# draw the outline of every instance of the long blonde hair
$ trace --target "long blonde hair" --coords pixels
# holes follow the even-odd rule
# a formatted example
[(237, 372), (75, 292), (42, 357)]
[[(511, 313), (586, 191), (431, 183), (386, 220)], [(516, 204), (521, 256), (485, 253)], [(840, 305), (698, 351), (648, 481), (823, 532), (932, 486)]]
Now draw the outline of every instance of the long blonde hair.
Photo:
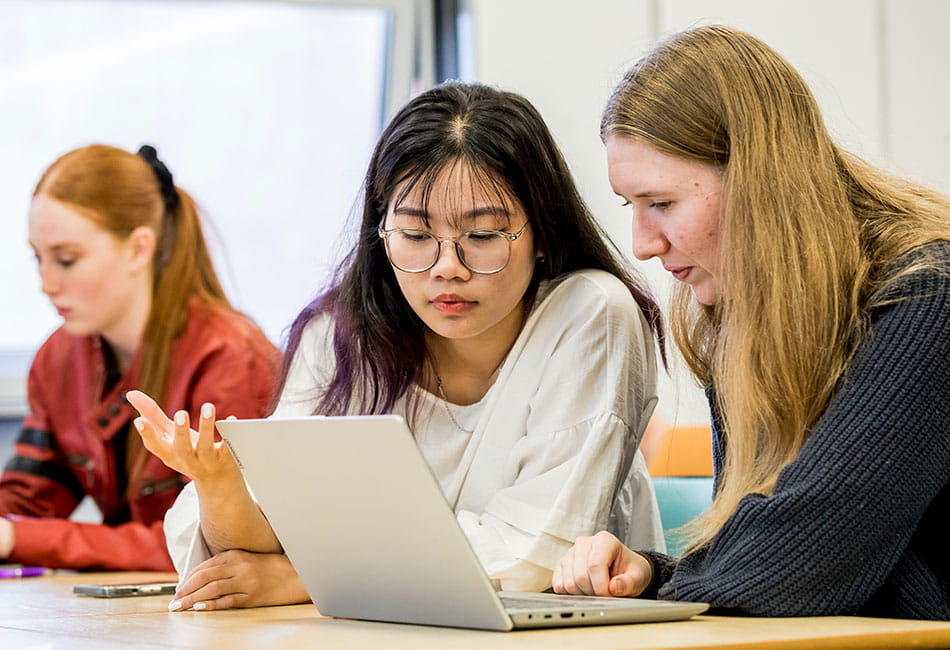
[(82, 209), (82, 213), (123, 241), (138, 227), (145, 226), (153, 230), (158, 243), (153, 260), (153, 288), (151, 309), (146, 323), (139, 377), (139, 388), (162, 404), (168, 378), (169, 355), (173, 342), (182, 332), (187, 322), (190, 300), (194, 295), (210, 306), (231, 309), (214, 269), (203, 235), (195, 202), (184, 190), (172, 186), (166, 191), (177, 193), (177, 201), (164, 196), (156, 171), (143, 157), (115, 147), (97, 144), (79, 148), (61, 156), (44, 172), (34, 191), (34, 197), (41, 194)]
[(677, 287), (671, 320), (674, 339), (700, 384), (715, 387), (717, 406), (726, 435), (725, 458), (712, 507), (687, 529), (693, 549), (708, 543), (731, 516), (741, 498), (750, 493), (771, 494), (780, 471), (797, 456), (865, 335), (867, 313), (876, 294), (899, 274), (891, 264), (898, 255), (934, 239), (950, 239), (950, 204), (945, 197), (918, 185), (889, 176), (836, 146), (825, 128), (818, 106), (802, 77), (779, 55), (752, 35), (717, 24), (680, 33), (657, 46), (627, 73), (606, 104), (600, 134), (636, 138), (662, 152), (712, 165), (722, 170), (724, 182), (719, 238), (719, 272), (722, 297), (714, 307), (699, 306), (685, 286)]

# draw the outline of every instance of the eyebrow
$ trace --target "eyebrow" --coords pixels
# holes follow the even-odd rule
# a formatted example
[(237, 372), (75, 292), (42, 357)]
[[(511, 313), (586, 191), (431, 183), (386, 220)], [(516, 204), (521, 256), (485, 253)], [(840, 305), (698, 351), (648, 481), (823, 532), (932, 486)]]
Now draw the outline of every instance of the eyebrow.
[[(67, 242), (50, 245), (46, 247), (53, 255), (58, 254), (64, 251), (69, 252), (81, 252), (81, 246), (77, 243)], [(34, 252), (34, 254), (39, 254), (37, 247), (34, 243), (28, 240), (27, 243)]]
[(669, 193), (667, 192), (660, 192), (658, 191), (649, 190), (645, 191), (639, 192), (633, 195), (633, 198), (652, 198)]
[[(651, 190), (640, 192), (631, 195), (631, 198), (653, 198), (665, 194), (664, 192), (660, 192)], [(627, 197), (617, 192), (614, 192), (619, 198), (626, 199)]]
[[(484, 206), (464, 212), (459, 219), (474, 219), (481, 216), (497, 216), (510, 217), (510, 210), (499, 206)], [(393, 215), (410, 216), (425, 219), (429, 219), (429, 214), (427, 210), (419, 208), (400, 206), (393, 209)]]

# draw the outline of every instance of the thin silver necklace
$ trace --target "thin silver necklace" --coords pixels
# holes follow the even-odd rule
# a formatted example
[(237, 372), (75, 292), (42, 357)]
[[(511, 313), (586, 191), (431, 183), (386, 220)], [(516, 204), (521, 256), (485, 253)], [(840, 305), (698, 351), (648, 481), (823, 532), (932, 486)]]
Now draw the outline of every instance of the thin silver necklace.
[(444, 390), (443, 381), (439, 373), (436, 371), (437, 384), (437, 388), (445, 411), (451, 421), (459, 431), (469, 435), (473, 434), (474, 429), (466, 429), (461, 426), (450, 409), (448, 401)]

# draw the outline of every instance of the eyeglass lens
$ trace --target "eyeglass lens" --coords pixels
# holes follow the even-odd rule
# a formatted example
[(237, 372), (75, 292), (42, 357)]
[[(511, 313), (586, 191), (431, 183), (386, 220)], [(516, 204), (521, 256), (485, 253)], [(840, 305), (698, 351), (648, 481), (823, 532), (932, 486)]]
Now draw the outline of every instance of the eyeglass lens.
[[(458, 240), (457, 251), (463, 264), (473, 271), (485, 273), (497, 272), (506, 266), (510, 255), (510, 241), (503, 234), (479, 231), (471, 231), (461, 235)], [(396, 230), (391, 232), (387, 240), (389, 254), (393, 264), (404, 271), (422, 271), (432, 267), (437, 261), (440, 250), (440, 241), (431, 233), (418, 230)], [(446, 245), (452, 245), (447, 240)]]

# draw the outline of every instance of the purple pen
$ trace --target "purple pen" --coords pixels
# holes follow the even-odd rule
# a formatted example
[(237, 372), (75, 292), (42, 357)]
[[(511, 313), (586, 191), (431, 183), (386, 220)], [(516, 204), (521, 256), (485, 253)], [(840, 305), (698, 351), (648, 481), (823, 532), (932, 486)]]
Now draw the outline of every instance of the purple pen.
[(36, 577), (45, 576), (48, 570), (42, 567), (21, 567), (17, 568), (12, 568), (0, 569), (0, 579), (5, 578), (15, 578)]

